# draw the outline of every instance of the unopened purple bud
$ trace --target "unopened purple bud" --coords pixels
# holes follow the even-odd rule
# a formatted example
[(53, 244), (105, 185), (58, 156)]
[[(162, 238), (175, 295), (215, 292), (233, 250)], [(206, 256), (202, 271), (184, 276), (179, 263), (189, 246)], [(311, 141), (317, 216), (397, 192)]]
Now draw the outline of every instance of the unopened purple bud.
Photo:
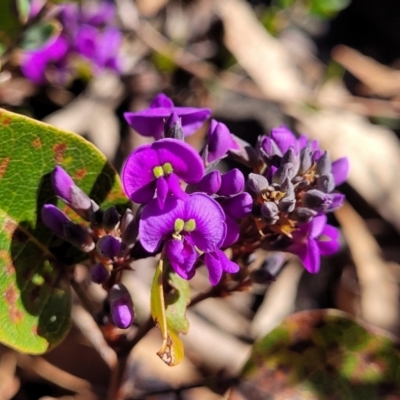
[(90, 271), (91, 279), (94, 283), (101, 284), (103, 283), (109, 278), (110, 274), (109, 270), (105, 267), (105, 265), (101, 263), (96, 263), (98, 264), (93, 265)]
[(289, 178), (292, 179), (295, 177), (299, 169), (300, 165), (300, 160), (298, 154), (296, 154), (293, 147), (291, 146), (285, 153), (282, 158), (281, 163), (281, 165), (289, 164), (293, 167), (290, 170)]
[(265, 136), (261, 138), (260, 143), (260, 148), (261, 154), (265, 161), (268, 163), (272, 161), (272, 163), (276, 163), (276, 161), (282, 157), (282, 154), (280, 150), (275, 142), (272, 138), (268, 136)]
[(326, 174), (328, 175), (323, 175), (318, 177), (316, 183), (316, 188), (320, 190), (325, 193), (329, 193), (335, 188), (335, 184), (333, 175), (330, 173)]
[(121, 249), (121, 244), (120, 240), (119, 240), (113, 236), (109, 235), (104, 235), (106, 236), (101, 237), (97, 243), (96, 247), (98, 252), (100, 256), (112, 259), (118, 255)]
[(269, 254), (263, 262), (258, 269), (251, 271), (250, 276), (252, 281), (256, 283), (263, 284), (267, 284), (272, 282), (276, 280), (276, 278), (281, 271), (285, 263), (285, 257), (284, 253), (278, 252)]
[(294, 167), (293, 164), (288, 163), (279, 167), (273, 175), (272, 178), (272, 183), (281, 185), (287, 178), (291, 180), (293, 176)]
[(72, 179), (69, 175), (64, 169), (57, 165), (52, 172), (51, 177), (51, 183), (54, 191), (57, 196), (61, 198), (64, 202), (69, 203), (71, 202), (71, 190), (75, 185)]
[(108, 208), (108, 209), (104, 211), (103, 218), (102, 217), (104, 227), (108, 230), (111, 230), (116, 229), (120, 221), (120, 215), (117, 210), (115, 206), (112, 206)]
[(308, 222), (314, 217), (318, 214), (317, 212), (308, 208), (304, 207), (298, 207), (293, 211), (290, 217), (291, 219), (302, 223), (306, 223)]
[(251, 173), (250, 173), (248, 177), (248, 182), (247, 182), (249, 189), (258, 195), (259, 194), (263, 192), (269, 187), (269, 183), (267, 179), (263, 176), (259, 174)]
[(64, 225), (72, 221), (60, 210), (55, 206), (51, 204), (45, 204), (42, 208), (41, 216), (44, 224), (55, 233), (58, 237), (64, 238)]
[(211, 122), (207, 137), (207, 162), (211, 163), (225, 157), (231, 145), (232, 138), (229, 130), (226, 125), (213, 119), (212, 118)]
[(217, 169), (206, 174), (196, 186), (196, 191), (199, 191), (204, 192), (209, 195), (215, 194), (220, 188), (221, 186), (221, 174)]
[(69, 204), (72, 209), (79, 215), (89, 222), (91, 213), (95, 211), (99, 208), (96, 203), (90, 199), (88, 195), (85, 193), (78, 187), (74, 185), (71, 189), (71, 195)]
[(126, 287), (122, 284), (115, 284), (111, 289), (109, 294), (110, 302), (111, 315), (113, 323), (117, 328), (125, 329), (132, 325), (134, 318), (134, 313), (132, 300), (130, 295)]
[(279, 210), (277, 205), (273, 202), (264, 202), (261, 207), (261, 213), (264, 218), (267, 222), (272, 224), (276, 222), (277, 221), (279, 217), (278, 216)]
[(122, 218), (120, 228), (121, 235), (121, 239), (124, 244), (129, 247), (133, 245), (136, 241), (138, 233), (139, 222), (138, 222), (142, 208), (140, 208), (137, 212), (135, 217), (131, 209), (127, 209), (124, 215)]
[(170, 116), (166, 119), (164, 127), (164, 134), (165, 138), (171, 138), (179, 140), (184, 140), (184, 133), (182, 127), (181, 120), (175, 112), (172, 112)]
[(250, 194), (246, 192), (244, 192), (235, 196), (224, 199), (221, 203), (222, 208), (226, 214), (233, 218), (239, 219), (247, 216), (251, 213), (253, 206), (253, 200)]
[(306, 173), (311, 167), (313, 163), (312, 156), (312, 150), (309, 143), (307, 146), (301, 150), (300, 157), (300, 164), (299, 173), (302, 174)]
[(282, 212), (291, 212), (294, 210), (296, 202), (295, 198), (294, 193), (291, 194), (286, 196), (282, 199), (280, 201), (278, 205), (279, 210)]
[(63, 225), (64, 233), (65, 240), (66, 240), (83, 251), (85, 252), (89, 252), (94, 249), (95, 245), (92, 237), (88, 231), (83, 227), (71, 221)]
[(334, 211), (340, 207), (343, 203), (345, 196), (338, 193), (326, 194), (316, 189), (313, 189), (305, 193), (302, 200), (304, 206), (312, 209), (318, 212), (330, 212)]
[(330, 173), (331, 173), (332, 166), (329, 154), (325, 151), (317, 161), (316, 164), (316, 170), (319, 175), (326, 175)]
[(239, 193), (243, 190), (245, 181), (242, 173), (239, 169), (235, 168), (221, 176), (221, 185), (219, 191), (218, 189), (218, 194), (226, 196), (231, 196)]

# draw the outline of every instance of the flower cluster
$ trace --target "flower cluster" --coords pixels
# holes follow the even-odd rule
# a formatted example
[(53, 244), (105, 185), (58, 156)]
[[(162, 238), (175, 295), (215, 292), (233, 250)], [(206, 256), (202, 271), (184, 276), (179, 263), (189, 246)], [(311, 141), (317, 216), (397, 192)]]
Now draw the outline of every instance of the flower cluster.
[[(224, 124), (211, 119), (204, 146), (199, 154), (184, 140), (210, 117), (210, 110), (174, 106), (171, 99), (160, 93), (147, 110), (124, 114), (129, 124), (141, 134), (155, 137), (154, 143), (139, 146), (128, 156), (122, 171), (122, 181), (126, 195), (139, 206), (135, 215), (128, 209), (121, 219), (115, 207), (103, 210), (75, 185), (67, 173), (60, 167), (55, 168), (52, 175), (52, 183), (55, 193), (82, 218), (89, 222), (89, 226), (84, 227), (70, 220), (61, 210), (50, 204), (43, 206), (42, 220), (58, 236), (91, 254), (93, 265), (91, 269), (92, 280), (108, 289), (112, 321), (116, 326), (124, 328), (130, 325), (133, 319), (133, 307), (128, 292), (120, 282), (121, 271), (136, 259), (159, 254), (182, 279), (191, 279), (200, 265), (206, 265), (211, 285), (217, 285), (225, 274), (234, 274), (231, 279), (244, 282), (248, 278), (256, 282), (273, 280), (282, 267), (285, 251), (297, 255), (310, 273), (317, 273), (320, 267), (320, 256), (332, 254), (339, 249), (338, 230), (327, 223), (326, 214), (335, 210), (343, 203), (345, 197), (334, 188), (345, 181), (349, 168), (347, 157), (331, 162), (328, 153), (321, 150), (317, 141), (308, 141), (305, 136), (296, 137), (287, 127), (282, 126), (259, 138), (256, 149), (234, 136)], [(225, 173), (212, 169), (222, 158), (230, 156), (254, 170), (246, 178), (237, 167)], [(248, 268), (252, 254), (259, 248), (273, 250), (272, 258), (265, 261), (258, 271)], [(229, 259), (224, 250), (229, 249), (232, 255)]]
[(101, 285), (109, 291), (108, 301), (111, 319), (115, 326), (122, 328), (127, 328), (132, 324), (134, 317), (133, 304), (128, 291), (120, 282), (120, 272), (127, 268), (125, 264), (129, 258), (137, 236), (138, 228), (138, 222), (131, 210), (126, 211), (122, 218), (114, 206), (103, 210), (78, 187), (63, 168), (56, 166), (51, 175), (51, 184), (56, 195), (80, 217), (88, 222), (88, 226), (84, 226), (73, 221), (62, 211), (53, 204), (45, 204), (42, 209), (41, 217), (44, 224), (49, 228), (60, 238), (70, 243), (86, 253), (90, 253), (93, 264), (90, 273), (92, 281)]
[(48, 42), (41, 48), (28, 51), (23, 55), (21, 70), (26, 77), (36, 84), (42, 84), (48, 82), (63, 85), (81, 68), (89, 68), (92, 74), (96, 74), (106, 69), (120, 71), (120, 63), (118, 54), (122, 41), (122, 33), (112, 24), (115, 14), (115, 5), (110, 0), (104, 0), (99, 3), (85, 3), (81, 6), (73, 3), (62, 4), (58, 8), (58, 19), (62, 26), (62, 33)]

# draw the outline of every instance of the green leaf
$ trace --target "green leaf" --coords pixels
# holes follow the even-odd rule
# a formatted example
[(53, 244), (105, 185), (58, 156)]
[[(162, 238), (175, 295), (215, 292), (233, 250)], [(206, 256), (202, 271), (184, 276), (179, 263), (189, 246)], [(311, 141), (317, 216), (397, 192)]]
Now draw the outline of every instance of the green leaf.
[(67, 333), (70, 323), (71, 298), (69, 283), (70, 269), (62, 266), (71, 264), (87, 256), (54, 236), (50, 230), (41, 223), (40, 214), (43, 204), (50, 203), (57, 204), (75, 220), (75, 214), (56, 198), (51, 187), (50, 175), (55, 165), (61, 165), (73, 178), (78, 186), (87, 193), (99, 204), (106, 207), (114, 204), (121, 207), (126, 207), (127, 203), (115, 170), (108, 164), (104, 156), (91, 144), (76, 134), (63, 131), (35, 120), (0, 109), (0, 291), (0, 342), (23, 352), (35, 354), (43, 353), (58, 343)]
[(2, 0), (0, 8), (0, 41), (5, 47), (9, 46), (12, 42), (16, 40), (18, 36), (22, 29), (22, 23), (19, 17), (15, 0)]
[(283, 323), (254, 345), (252, 353), (242, 372), (238, 385), (233, 389), (230, 399), (261, 399), (266, 400), (294, 398), (322, 400), (335, 399), (358, 399), (369, 400), (395, 398), (400, 392), (400, 354), (399, 345), (390, 338), (372, 331), (361, 325), (344, 313), (337, 310), (314, 310), (297, 313), (285, 319)]
[(52, 21), (40, 22), (35, 24), (30, 27), (23, 33), (23, 37), (21, 42), (20, 47), (25, 50), (31, 50), (40, 48), (44, 46), (50, 39), (54, 38), (60, 34), (62, 27), (58, 21), (54, 20)]
[(182, 279), (168, 267), (164, 270), (163, 261), (161, 258), (156, 269), (151, 290), (151, 307), (152, 317), (155, 323), (160, 329), (162, 336), (162, 346), (157, 354), (167, 365), (171, 366), (179, 364), (184, 359), (184, 347), (178, 333), (187, 333), (189, 326), (186, 316), (186, 310), (190, 297), (190, 289), (188, 281)]

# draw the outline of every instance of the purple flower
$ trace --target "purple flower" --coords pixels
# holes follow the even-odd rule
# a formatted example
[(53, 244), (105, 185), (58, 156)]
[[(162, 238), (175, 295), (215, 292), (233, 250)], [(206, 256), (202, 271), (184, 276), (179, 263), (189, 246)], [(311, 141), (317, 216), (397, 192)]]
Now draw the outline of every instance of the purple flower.
[(204, 167), (201, 159), (195, 150), (187, 144), (181, 141), (173, 139), (163, 139), (150, 144), (141, 146), (134, 150), (128, 158), (122, 172), (122, 180), (126, 194), (133, 201), (140, 204), (147, 204), (154, 196), (155, 191), (157, 191), (157, 198), (161, 209), (169, 193), (173, 194), (177, 197), (183, 199), (188, 195), (181, 188), (179, 179), (189, 184), (195, 184), (201, 179), (204, 173)]
[[(176, 198), (170, 197), (166, 199), (164, 210), (160, 209), (158, 202), (154, 200), (144, 207), (139, 226), (139, 239), (145, 250), (151, 253), (158, 249), (162, 241), (165, 241), (165, 253), (177, 274), (186, 280), (193, 277), (195, 273), (195, 263), (200, 254), (217, 252), (223, 242), (226, 234), (225, 215), (219, 204), (204, 193), (196, 193), (188, 196), (186, 201)], [(217, 284), (221, 274), (214, 268), (232, 269), (231, 264), (227, 263), (218, 256), (218, 268), (214, 261), (215, 256), (211, 255), (205, 259), (209, 273), (211, 284)]]
[(302, 262), (307, 271), (311, 273), (317, 273), (320, 268), (320, 255), (331, 255), (338, 251), (339, 247), (339, 233), (337, 229), (330, 225), (326, 225), (327, 217), (324, 215), (319, 215), (306, 224), (300, 226), (298, 230), (293, 232), (293, 244), (289, 246), (288, 251), (298, 256)]
[(112, 317), (113, 324), (119, 328), (124, 329), (128, 328), (132, 323), (134, 319), (134, 313), (132, 300), (130, 295), (126, 287), (122, 284), (115, 284), (111, 289), (109, 294), (110, 300), (111, 317)]
[(110, 276), (110, 272), (106, 267), (105, 265), (101, 263), (97, 263), (91, 267), (90, 273), (91, 279), (94, 283), (101, 284), (105, 282), (109, 277)]
[(349, 169), (349, 161), (347, 157), (343, 157), (333, 162), (332, 165), (331, 172), (334, 178), (335, 187), (343, 183), (347, 180)]
[(234, 140), (227, 126), (224, 124), (213, 119), (212, 120), (208, 132), (206, 144), (204, 151), (206, 158), (207, 163), (211, 163), (223, 158), (227, 155), (228, 150), (232, 149), (236, 150), (240, 148)]
[(65, 67), (68, 50), (68, 43), (66, 39), (63, 35), (61, 35), (47, 43), (44, 47), (26, 52), (24, 55), (21, 67), (22, 72), (24, 76), (36, 84), (42, 84), (46, 82), (46, 74), (48, 70), (48, 66), (51, 64), (55, 65), (56, 69), (60, 71), (56, 79), (60, 82), (64, 80), (66, 72)]
[(149, 108), (138, 112), (128, 112), (124, 113), (124, 116), (129, 125), (139, 133), (144, 136), (152, 136), (157, 140), (163, 136), (164, 128), (164, 120), (170, 116), (172, 112), (175, 112), (177, 116), (181, 118), (181, 122), (184, 134), (186, 136), (193, 134), (211, 115), (211, 110), (207, 108), (176, 107), (170, 98), (163, 94), (159, 94), (151, 103)]

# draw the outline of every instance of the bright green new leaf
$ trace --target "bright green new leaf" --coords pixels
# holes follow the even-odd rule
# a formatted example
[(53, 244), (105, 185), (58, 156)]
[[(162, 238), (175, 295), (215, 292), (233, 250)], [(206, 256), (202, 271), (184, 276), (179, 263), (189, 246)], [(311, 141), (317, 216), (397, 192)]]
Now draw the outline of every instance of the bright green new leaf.
[(19, 16), (20, 21), (25, 24), (27, 21), (29, 16), (30, 10), (30, 0), (16, 0), (16, 4)]
[(171, 366), (179, 364), (184, 359), (184, 347), (178, 333), (187, 333), (189, 326), (186, 316), (186, 309), (189, 302), (190, 290), (188, 282), (180, 277), (168, 267), (164, 269), (163, 260), (161, 259), (157, 267), (153, 280), (151, 292), (151, 309), (153, 320), (160, 329), (162, 336), (162, 346), (157, 354), (167, 365)]
[(310, 0), (310, 12), (317, 15), (321, 17), (330, 18), (336, 14), (350, 5), (351, 0)]
[(63, 131), (46, 124), (0, 109), (0, 294), (0, 342), (23, 352), (35, 354), (43, 353), (58, 343), (69, 330), (71, 302), (69, 280), (71, 270), (67, 266), (87, 256), (56, 237), (52, 233), (41, 221), (40, 215), (43, 204), (48, 203), (58, 204), (72, 219), (76, 218), (74, 213), (54, 196), (50, 181), (50, 175), (55, 165), (61, 165), (72, 177), (78, 186), (91, 196), (98, 203), (105, 207), (115, 204), (122, 207), (126, 206), (127, 200), (123, 193), (118, 176), (102, 154), (91, 144), (76, 134)]
[(252, 353), (242, 372), (239, 382), (232, 391), (230, 399), (261, 399), (266, 400), (299, 398), (308, 400), (353, 399), (371, 400), (396, 398), (400, 392), (400, 354), (399, 345), (390, 338), (374, 332), (359, 324), (347, 314), (337, 310), (313, 310), (298, 313), (286, 318), (283, 323), (254, 345)]

